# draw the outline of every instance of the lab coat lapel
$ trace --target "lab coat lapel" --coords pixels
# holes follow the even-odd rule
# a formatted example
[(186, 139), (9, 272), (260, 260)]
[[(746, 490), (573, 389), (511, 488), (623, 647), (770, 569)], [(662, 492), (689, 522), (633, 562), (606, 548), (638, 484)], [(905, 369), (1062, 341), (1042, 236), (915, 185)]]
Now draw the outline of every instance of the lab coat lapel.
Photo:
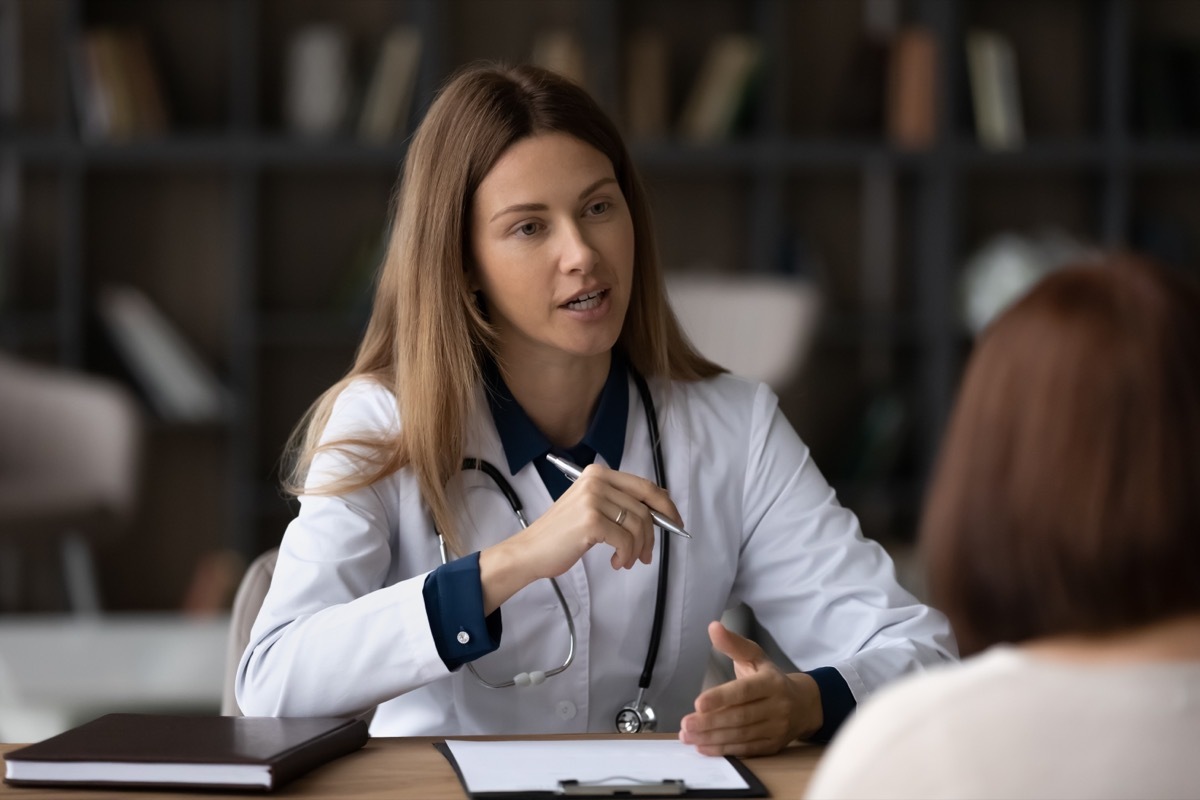
[[(691, 518), (689, 501), (692, 475), (692, 438), (686, 411), (686, 386), (682, 384), (664, 386), (656, 381), (652, 386), (658, 409), (660, 432), (664, 440), (662, 446), (665, 465), (668, 491), (683, 519), (685, 529), (689, 529)], [(677, 542), (688, 542), (677, 537)]]

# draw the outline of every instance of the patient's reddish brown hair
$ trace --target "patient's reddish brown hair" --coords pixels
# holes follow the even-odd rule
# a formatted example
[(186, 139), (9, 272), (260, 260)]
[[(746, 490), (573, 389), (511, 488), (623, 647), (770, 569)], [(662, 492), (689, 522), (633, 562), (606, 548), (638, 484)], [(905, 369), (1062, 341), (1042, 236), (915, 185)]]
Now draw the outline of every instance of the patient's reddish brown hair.
[(970, 360), (934, 475), (922, 522), (921, 539), (932, 602), (950, 616), (964, 656), (994, 644), (1062, 634), (1104, 634), (1200, 610), (1200, 289), (1186, 277), (1134, 256), (1119, 255), (1099, 264), (1074, 266), (1053, 273), (993, 323), (982, 336)]

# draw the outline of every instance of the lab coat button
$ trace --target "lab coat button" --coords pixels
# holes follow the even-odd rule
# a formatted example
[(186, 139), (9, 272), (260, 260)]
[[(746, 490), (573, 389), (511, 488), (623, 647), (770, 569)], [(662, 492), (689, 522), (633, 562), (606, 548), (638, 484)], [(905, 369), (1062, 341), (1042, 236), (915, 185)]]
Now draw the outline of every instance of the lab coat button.
[(471, 639), (470, 634), (466, 631), (459, 631), (456, 637), (459, 643), (465, 645), (469, 643)]
[(569, 701), (561, 701), (557, 703), (556, 709), (560, 718), (564, 720), (571, 720), (576, 716), (577, 710), (576, 705)]

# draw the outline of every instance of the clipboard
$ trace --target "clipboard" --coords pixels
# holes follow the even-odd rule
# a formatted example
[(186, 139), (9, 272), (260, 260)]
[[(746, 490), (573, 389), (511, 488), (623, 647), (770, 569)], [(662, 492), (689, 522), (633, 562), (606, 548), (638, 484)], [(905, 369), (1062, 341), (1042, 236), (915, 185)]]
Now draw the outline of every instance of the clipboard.
[[(738, 758), (729, 756), (723, 758), (746, 783), (746, 788), (707, 788), (703, 786), (689, 786), (685, 780), (672, 778), (639, 781), (616, 774), (602, 780), (582, 781), (571, 779), (559, 779), (554, 790), (515, 789), (504, 791), (474, 791), (450, 747), (443, 741), (432, 744), (449, 762), (468, 797), (474, 800), (510, 800), (517, 797), (539, 800), (557, 800), (563, 798), (577, 798), (581, 800), (606, 800), (629, 797), (649, 798), (658, 797), (718, 798), (741, 797), (770, 797), (769, 792), (753, 772)], [(620, 766), (614, 766), (613, 773), (620, 773)], [(536, 740), (529, 743), (536, 746)], [(631, 744), (638, 740), (630, 739)]]

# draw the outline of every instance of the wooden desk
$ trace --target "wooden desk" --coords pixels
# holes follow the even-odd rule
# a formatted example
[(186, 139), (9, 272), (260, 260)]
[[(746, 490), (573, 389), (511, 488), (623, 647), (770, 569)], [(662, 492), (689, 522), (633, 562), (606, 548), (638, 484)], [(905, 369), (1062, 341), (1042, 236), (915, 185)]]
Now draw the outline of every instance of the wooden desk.
[[(412, 738), (374, 738), (361, 750), (329, 763), (266, 796), (261, 793), (183, 793), (118, 790), (39, 788), (19, 788), (0, 783), (0, 798), (78, 798), (82, 800), (126, 800), (135, 794), (137, 800), (207, 796), (214, 799), (226, 797), (262, 798), (270, 797), (335, 798), (339, 800), (402, 800), (409, 798), (424, 800), (460, 800), (467, 796), (448, 762), (431, 744), (441, 738), (416, 737)], [(776, 800), (800, 800), (822, 751), (821, 747), (794, 745), (776, 756), (746, 759), (746, 764), (759, 778)], [(0, 744), (0, 754), (16, 749), (18, 744)], [(655, 738), (672, 738), (669, 733)]]

